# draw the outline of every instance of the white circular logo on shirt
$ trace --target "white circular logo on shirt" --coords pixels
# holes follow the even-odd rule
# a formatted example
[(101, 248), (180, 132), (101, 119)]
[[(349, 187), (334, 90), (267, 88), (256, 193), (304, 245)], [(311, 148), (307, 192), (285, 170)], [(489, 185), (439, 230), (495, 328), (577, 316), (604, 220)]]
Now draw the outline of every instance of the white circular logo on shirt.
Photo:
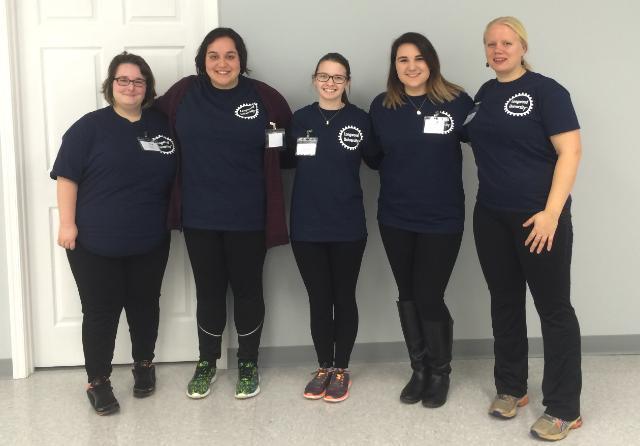
[(442, 133), (443, 134), (447, 134), (451, 133), (454, 129), (454, 120), (451, 114), (445, 111), (441, 110), (439, 111), (438, 111), (433, 115), (434, 117), (445, 118), (444, 129)]
[(347, 125), (340, 130), (338, 137), (340, 143), (345, 149), (350, 150), (356, 150), (363, 139), (363, 135), (362, 131), (358, 128), (351, 125)]
[(259, 114), (259, 109), (257, 101), (252, 103), (244, 103), (238, 106), (235, 111), (235, 115), (240, 118), (245, 119), (255, 119)]
[(509, 98), (506, 102), (504, 106), (504, 110), (508, 115), (513, 116), (526, 116), (532, 111), (533, 107), (533, 98), (527, 93), (522, 92), (514, 95)]
[(152, 141), (155, 142), (161, 154), (166, 155), (170, 155), (175, 153), (175, 147), (174, 143), (171, 138), (163, 135), (158, 135), (154, 137), (153, 136)]

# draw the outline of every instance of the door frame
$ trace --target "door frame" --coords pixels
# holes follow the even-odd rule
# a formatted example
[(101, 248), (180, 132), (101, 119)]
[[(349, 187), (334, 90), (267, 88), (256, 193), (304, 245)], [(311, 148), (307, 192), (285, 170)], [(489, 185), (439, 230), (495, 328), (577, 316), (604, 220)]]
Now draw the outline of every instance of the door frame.
[[(16, 46), (17, 42), (16, 11), (15, 0), (1, 0), (0, 5), (0, 23), (7, 25), (1, 27), (0, 38), (0, 90), (7, 93), (6, 99), (0, 102), (0, 143), (2, 160), (3, 210), (6, 248), (5, 255), (7, 270), (7, 293), (9, 300), (9, 310), (13, 379), (26, 378), (34, 371), (28, 273), (27, 253), (25, 235), (24, 167), (22, 157), (22, 151), (19, 93), (20, 89)], [(15, 209), (15, 213), (8, 210)]]
[[(0, 102), (0, 137), (1, 169), (4, 205), (2, 211), (5, 228), (5, 239), (6, 247), (5, 256), (7, 268), (7, 293), (9, 301), (9, 309), (12, 363), (14, 379), (26, 378), (34, 372), (33, 349), (33, 333), (31, 311), (31, 299), (29, 287), (28, 252), (26, 238), (26, 216), (24, 176), (25, 170), (23, 159), (24, 148), (22, 138), (20, 91), (17, 44), (18, 38), (16, 0), (0, 0), (0, 23), (7, 26), (0, 26), (0, 91), (6, 92), (6, 98)], [(213, 27), (218, 26), (218, 0), (208, 0), (203, 2), (203, 11), (206, 23)], [(8, 212), (14, 208), (16, 212)]]

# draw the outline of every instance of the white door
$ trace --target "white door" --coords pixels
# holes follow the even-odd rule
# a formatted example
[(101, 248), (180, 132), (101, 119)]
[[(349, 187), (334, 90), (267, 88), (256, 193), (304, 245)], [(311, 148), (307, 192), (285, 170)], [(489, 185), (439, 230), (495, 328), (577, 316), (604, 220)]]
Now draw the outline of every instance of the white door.
[[(84, 364), (81, 343), (81, 308), (76, 286), (69, 268), (64, 250), (56, 245), (58, 220), (54, 182), (48, 177), (64, 132), (72, 123), (86, 113), (106, 105), (99, 90), (111, 58), (124, 50), (143, 56), (152, 68), (157, 81), (157, 90), (160, 95), (177, 79), (194, 72), (194, 57), (202, 37), (217, 25), (217, 1), (201, 0), (21, 0), (17, 3), (17, 18), (21, 113), (24, 153), (28, 248), (28, 261), (34, 342), (34, 365), (40, 367)], [(156, 361), (197, 360), (197, 337), (195, 317), (195, 289), (182, 235), (174, 232), (169, 263), (162, 287), (160, 332), (156, 350)], [(132, 360), (127, 324), (123, 312), (118, 333), (114, 363), (126, 363)]]

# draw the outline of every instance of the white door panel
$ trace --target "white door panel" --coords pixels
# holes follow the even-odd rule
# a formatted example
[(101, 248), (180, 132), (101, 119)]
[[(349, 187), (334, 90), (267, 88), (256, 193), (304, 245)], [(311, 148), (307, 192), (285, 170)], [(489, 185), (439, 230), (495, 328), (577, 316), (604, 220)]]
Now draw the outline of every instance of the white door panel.
[[(193, 60), (197, 47), (205, 33), (217, 25), (216, 2), (201, 0), (22, 0), (17, 3), (21, 115), (23, 133), (27, 213), (28, 255), (32, 302), (35, 366), (82, 365), (81, 328), (82, 315), (77, 289), (69, 268), (64, 250), (56, 245), (58, 223), (55, 184), (48, 176), (60, 145), (62, 135), (70, 125), (86, 113), (106, 105), (100, 91), (109, 63), (113, 56), (125, 50), (141, 55), (150, 65), (156, 78), (156, 91), (161, 94), (180, 77), (194, 72)], [(169, 262), (162, 287), (160, 332), (156, 352), (157, 361), (193, 360), (197, 358), (197, 337), (195, 317), (195, 289), (182, 235), (174, 232)], [(114, 363), (131, 362), (131, 348), (124, 313), (119, 328)]]

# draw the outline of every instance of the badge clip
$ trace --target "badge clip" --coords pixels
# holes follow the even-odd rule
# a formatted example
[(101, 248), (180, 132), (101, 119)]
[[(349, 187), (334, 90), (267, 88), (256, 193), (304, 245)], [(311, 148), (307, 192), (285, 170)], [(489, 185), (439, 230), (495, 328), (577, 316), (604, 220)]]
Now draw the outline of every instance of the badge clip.
[(276, 123), (270, 121), (269, 125), (273, 127), (265, 130), (265, 148), (277, 148), (281, 150), (285, 148), (285, 129), (278, 129)]

